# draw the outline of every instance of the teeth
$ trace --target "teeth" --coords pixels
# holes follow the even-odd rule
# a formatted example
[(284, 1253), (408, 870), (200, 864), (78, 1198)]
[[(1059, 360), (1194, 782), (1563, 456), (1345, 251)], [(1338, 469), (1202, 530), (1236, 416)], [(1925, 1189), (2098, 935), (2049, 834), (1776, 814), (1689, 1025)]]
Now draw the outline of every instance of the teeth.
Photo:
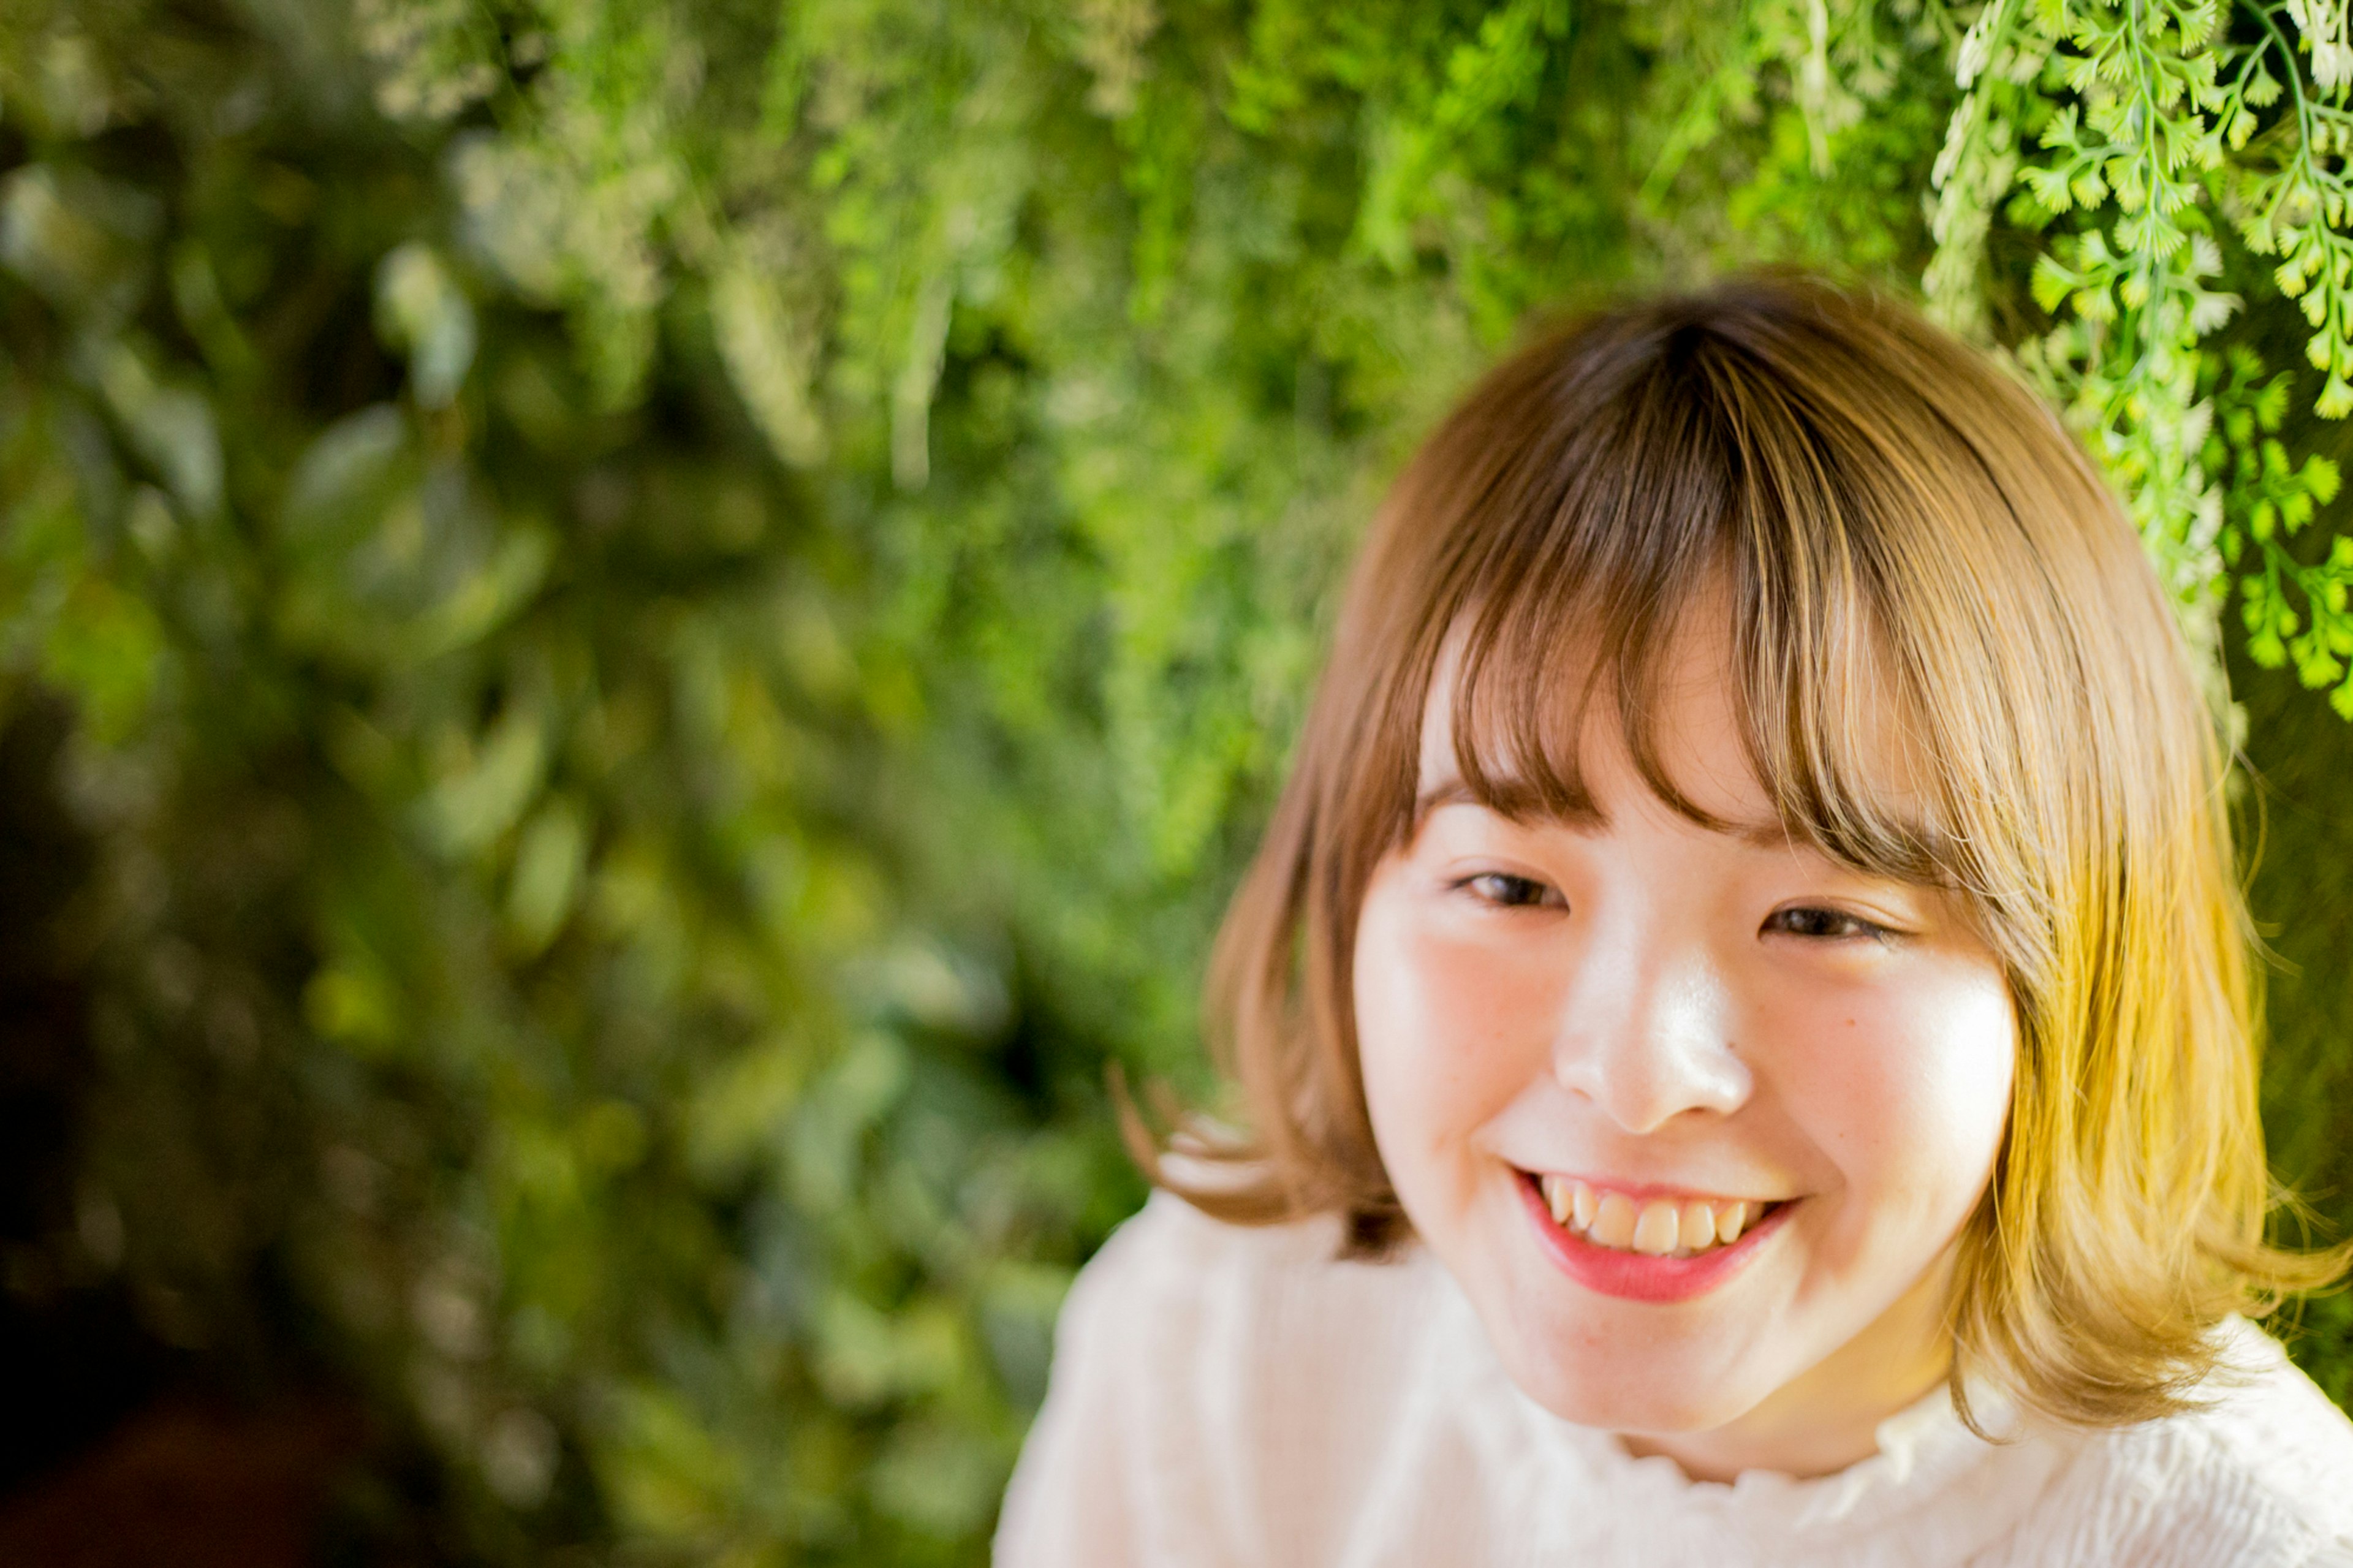
[(1556, 1175), (1546, 1175), (1542, 1180), (1543, 1192), (1551, 1215), (1556, 1224), (1567, 1224), (1571, 1213), (1570, 1183), (1567, 1178)]
[(1539, 1183), (1543, 1199), (1556, 1224), (1577, 1232), (1602, 1246), (1651, 1256), (1691, 1255), (1736, 1242), (1760, 1215), (1762, 1205), (1742, 1201), (1654, 1200), (1640, 1205), (1621, 1194), (1596, 1190), (1586, 1183), (1559, 1175), (1544, 1175)]
[(1679, 1238), (1679, 1210), (1672, 1202), (1654, 1201), (1643, 1206), (1633, 1233), (1633, 1247), (1636, 1251), (1654, 1256), (1663, 1256), (1676, 1249)]

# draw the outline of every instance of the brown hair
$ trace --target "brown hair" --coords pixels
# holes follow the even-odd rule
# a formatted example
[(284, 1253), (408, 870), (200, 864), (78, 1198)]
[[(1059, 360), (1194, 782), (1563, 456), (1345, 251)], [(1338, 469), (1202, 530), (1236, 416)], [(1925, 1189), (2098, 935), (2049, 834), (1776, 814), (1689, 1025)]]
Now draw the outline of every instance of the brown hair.
[[(1616, 711), (1632, 760), (1664, 802), (1711, 826), (1660, 767), (1646, 698), (1681, 616), (1703, 584), (1725, 586), (1746, 753), (1789, 832), (1850, 867), (1954, 889), (2006, 968), (2021, 1039), (2010, 1121), (1989, 1193), (1965, 1232), (1952, 1304), (1956, 1373), (1990, 1373), (2027, 1408), (2078, 1425), (2118, 1425), (2176, 1410), (2215, 1360), (2214, 1322), (2333, 1279), (2345, 1261), (2268, 1246), (2249, 929), (2232, 856), (2224, 744), (2166, 596), (2112, 492), (2043, 403), (1996, 366), (1894, 300), (1775, 272), (1598, 312), (1550, 332), (1488, 374), (1420, 447), (1389, 493), (1354, 573), (1291, 775), (1214, 949), (1207, 998), (1213, 1047), (1247, 1108), (1243, 1135), (1197, 1120), (1159, 1150), (1127, 1110), (1130, 1141), (1154, 1177), (1216, 1216), (1250, 1225), (1338, 1213), (1355, 1253), (1378, 1256), (1406, 1237), (1406, 1222), (1376, 1149), (1363, 1091), (1351, 1002), (1356, 919), (1372, 871), (1412, 829), (1420, 720), (1442, 654), (1461, 659), (1451, 689), (1456, 759), (1472, 795), (1501, 811), (1575, 811), (1588, 804), (1573, 743), (1597, 688)], [(1893, 733), (1915, 766), (1898, 797), (1878, 747)]]

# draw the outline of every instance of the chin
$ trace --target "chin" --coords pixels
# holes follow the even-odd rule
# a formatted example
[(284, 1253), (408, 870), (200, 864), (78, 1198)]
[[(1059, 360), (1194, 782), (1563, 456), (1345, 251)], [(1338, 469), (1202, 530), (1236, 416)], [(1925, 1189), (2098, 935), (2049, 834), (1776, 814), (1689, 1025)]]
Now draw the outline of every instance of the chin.
[(1763, 1394), (1725, 1378), (1723, 1367), (1712, 1364), (1667, 1368), (1641, 1365), (1646, 1357), (1675, 1354), (1603, 1344), (1584, 1344), (1567, 1352), (1522, 1341), (1501, 1354), (1506, 1371), (1522, 1392), (1555, 1416), (1575, 1425), (1620, 1432), (1666, 1435), (1710, 1431), (1736, 1420), (1758, 1404)]

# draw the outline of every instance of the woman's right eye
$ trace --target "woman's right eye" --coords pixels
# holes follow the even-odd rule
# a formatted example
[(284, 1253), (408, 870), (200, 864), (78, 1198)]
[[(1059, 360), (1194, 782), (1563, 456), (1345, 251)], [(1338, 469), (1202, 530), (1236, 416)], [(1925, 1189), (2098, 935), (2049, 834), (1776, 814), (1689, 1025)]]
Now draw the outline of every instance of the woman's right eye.
[(1501, 907), (1514, 908), (1537, 906), (1554, 900), (1551, 889), (1546, 883), (1508, 873), (1488, 872), (1469, 877), (1458, 884), (1486, 902)]

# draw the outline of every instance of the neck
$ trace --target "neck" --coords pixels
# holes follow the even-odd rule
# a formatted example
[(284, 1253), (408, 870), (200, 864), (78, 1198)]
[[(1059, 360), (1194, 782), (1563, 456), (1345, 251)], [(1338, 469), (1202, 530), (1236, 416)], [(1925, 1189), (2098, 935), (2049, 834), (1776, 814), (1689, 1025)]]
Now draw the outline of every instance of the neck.
[(1830, 1356), (1733, 1422), (1704, 1432), (1663, 1434), (1620, 1433), (1620, 1442), (1631, 1454), (1669, 1456), (1694, 1480), (1730, 1481), (1747, 1469), (1768, 1470), (1805, 1479), (1835, 1473), (1875, 1454), (1879, 1423), (1922, 1399), (1950, 1373), (1951, 1355), (1944, 1310), (1951, 1274), (1949, 1255), (1945, 1267), (1932, 1269), (1878, 1320)]

